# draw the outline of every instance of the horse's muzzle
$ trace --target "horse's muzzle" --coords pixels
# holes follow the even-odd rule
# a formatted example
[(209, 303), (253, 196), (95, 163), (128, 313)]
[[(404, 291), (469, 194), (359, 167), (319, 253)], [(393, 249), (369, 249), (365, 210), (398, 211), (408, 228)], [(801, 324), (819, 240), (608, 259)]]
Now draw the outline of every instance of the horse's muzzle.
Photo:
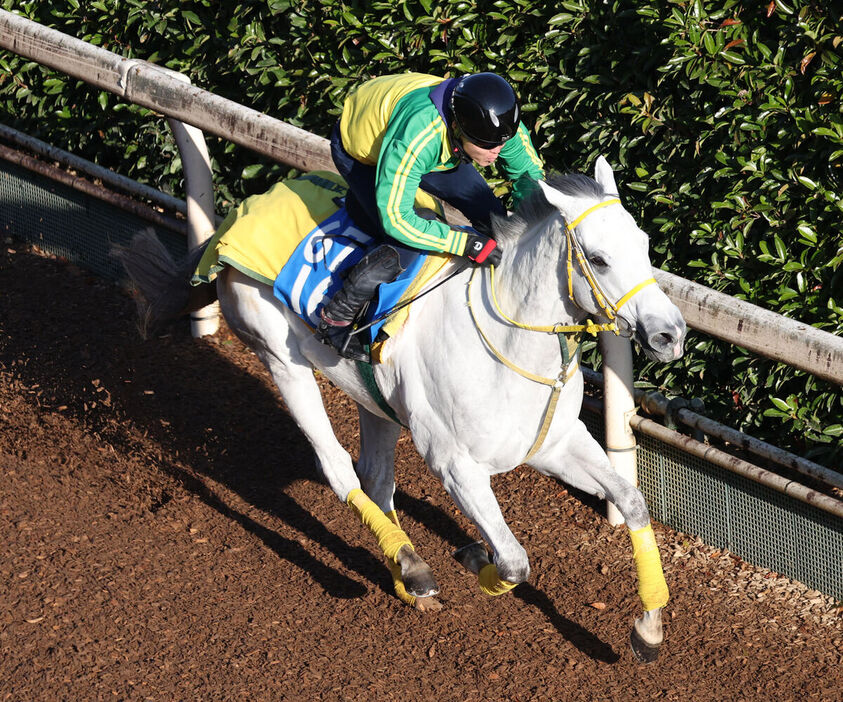
[(684, 352), (684, 342), (686, 331), (685, 321), (680, 317), (676, 320), (666, 320), (653, 316), (643, 316), (634, 330), (634, 338), (641, 347), (647, 357), (654, 361), (667, 362), (680, 359)]

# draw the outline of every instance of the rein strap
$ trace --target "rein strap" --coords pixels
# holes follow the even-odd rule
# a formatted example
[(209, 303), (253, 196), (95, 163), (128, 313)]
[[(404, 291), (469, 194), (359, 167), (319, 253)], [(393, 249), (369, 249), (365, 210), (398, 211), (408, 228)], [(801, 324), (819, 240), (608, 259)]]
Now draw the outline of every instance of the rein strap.
[[(492, 354), (507, 367), (528, 380), (551, 387), (551, 393), (537, 437), (522, 462), (526, 462), (536, 454), (543, 444), (550, 428), (562, 388), (579, 370), (579, 356), (582, 342), (577, 343), (573, 356), (567, 344), (567, 337), (588, 329), (588, 325), (577, 325), (566, 332), (556, 331), (560, 325), (554, 325), (540, 329), (540, 331), (556, 332), (559, 340), (562, 359), (562, 364), (559, 375), (554, 379), (540, 376), (519, 367), (504, 356), (491, 342), (480, 326), (471, 299), (471, 290), (478, 268), (474, 268), (467, 289), (467, 304), (474, 325), (482, 339)], [(514, 322), (501, 312), (494, 295), (494, 266), (490, 270), (492, 295), (498, 312), (508, 321), (517, 327), (529, 330), (536, 330), (534, 328)]]
[(552, 333), (557, 334), (570, 334), (584, 332), (596, 336), (597, 333), (603, 331), (613, 331), (615, 327), (613, 323), (599, 324), (587, 319), (585, 324), (577, 325), (564, 325), (557, 323), (550, 325), (534, 325), (521, 323), (509, 317), (501, 308), (496, 297), (495, 276), (495, 266), (490, 267), (490, 284), (492, 301), (498, 314), (509, 323), (515, 327), (531, 331)]

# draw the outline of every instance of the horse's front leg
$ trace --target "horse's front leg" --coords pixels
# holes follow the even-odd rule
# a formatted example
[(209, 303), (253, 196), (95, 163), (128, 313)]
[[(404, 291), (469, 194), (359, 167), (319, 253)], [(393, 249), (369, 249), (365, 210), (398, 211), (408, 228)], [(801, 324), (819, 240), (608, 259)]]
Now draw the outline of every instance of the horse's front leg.
[(639, 582), (638, 592), (644, 609), (644, 615), (635, 621), (631, 636), (633, 652), (640, 661), (649, 662), (655, 660), (663, 640), (662, 611), (669, 598), (668, 588), (664, 578), (659, 551), (651, 525), (649, 511), (642, 493), (613, 470), (604, 451), (588, 432), (583, 423), (578, 420), (562, 442), (544, 447), (530, 461), (530, 465), (543, 474), (556, 478), (576, 488), (614, 503), (624, 518), (630, 534)]
[(493, 596), (503, 594), (528, 579), (530, 570), (526, 551), (515, 538), (507, 525), (491, 487), (490, 474), (482, 465), (466, 460), (459, 463), (452, 463), (444, 470), (433, 469), (440, 479), (443, 485), (463, 514), (475, 524), (486, 543), (492, 548), (494, 559), (490, 562), (482, 547), (474, 545), (461, 549), (453, 555), (464, 565), (477, 574), (482, 591)]
[[(394, 472), (395, 448), (401, 429), (397, 424), (372, 414), (358, 403), (358, 410), (360, 422), (361, 450), (356, 470), (364, 491), (395, 526), (400, 527), (394, 504), (394, 493), (395, 489)], [(404, 544), (397, 553), (395, 561), (388, 560), (396, 594), (402, 601), (422, 611), (438, 610), (442, 606), (433, 596), (439, 593), (439, 589), (432, 570), (409, 544)]]

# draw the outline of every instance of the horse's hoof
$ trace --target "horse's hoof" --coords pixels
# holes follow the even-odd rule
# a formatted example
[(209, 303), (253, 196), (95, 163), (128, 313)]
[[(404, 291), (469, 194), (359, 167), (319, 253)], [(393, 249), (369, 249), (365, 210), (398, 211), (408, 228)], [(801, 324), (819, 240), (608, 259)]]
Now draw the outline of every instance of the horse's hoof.
[(403, 573), (402, 578), (406, 592), (411, 595), (417, 598), (427, 598), (435, 596), (440, 592), (432, 570), (424, 562)]
[(491, 562), (489, 555), (482, 541), (477, 541), (457, 549), (453, 554), (454, 558), (464, 567), (471, 572), (475, 574), (479, 573), (480, 569)]
[(660, 645), (654, 645), (649, 644), (643, 639), (634, 627), (631, 634), (631, 648), (637, 660), (643, 663), (650, 663), (656, 661), (660, 649)]
[(405, 578), (404, 583), (407, 593), (418, 598), (425, 598), (432, 597), (440, 593), (438, 586), (434, 580), (425, 578), (418, 580)]
[(418, 555), (412, 547), (404, 545), (399, 551), (396, 563), (389, 565), (394, 580), (402, 582), (406, 593), (417, 598), (431, 597), (439, 593), (439, 588), (432, 570)]

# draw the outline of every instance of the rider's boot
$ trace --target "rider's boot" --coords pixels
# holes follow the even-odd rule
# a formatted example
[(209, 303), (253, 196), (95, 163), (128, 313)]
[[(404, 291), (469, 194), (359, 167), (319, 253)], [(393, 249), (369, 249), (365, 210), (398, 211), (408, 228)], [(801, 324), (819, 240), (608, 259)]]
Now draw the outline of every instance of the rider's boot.
[(368, 362), (370, 358), (362, 340), (362, 335), (352, 333), (354, 329), (353, 324), (367, 302), (373, 298), (378, 284), (393, 281), (401, 271), (400, 258), (397, 250), (388, 245), (381, 245), (366, 255), (348, 272), (343, 286), (321, 310), (321, 320), (316, 331), (317, 338), (324, 343), (333, 346), (343, 357)]

